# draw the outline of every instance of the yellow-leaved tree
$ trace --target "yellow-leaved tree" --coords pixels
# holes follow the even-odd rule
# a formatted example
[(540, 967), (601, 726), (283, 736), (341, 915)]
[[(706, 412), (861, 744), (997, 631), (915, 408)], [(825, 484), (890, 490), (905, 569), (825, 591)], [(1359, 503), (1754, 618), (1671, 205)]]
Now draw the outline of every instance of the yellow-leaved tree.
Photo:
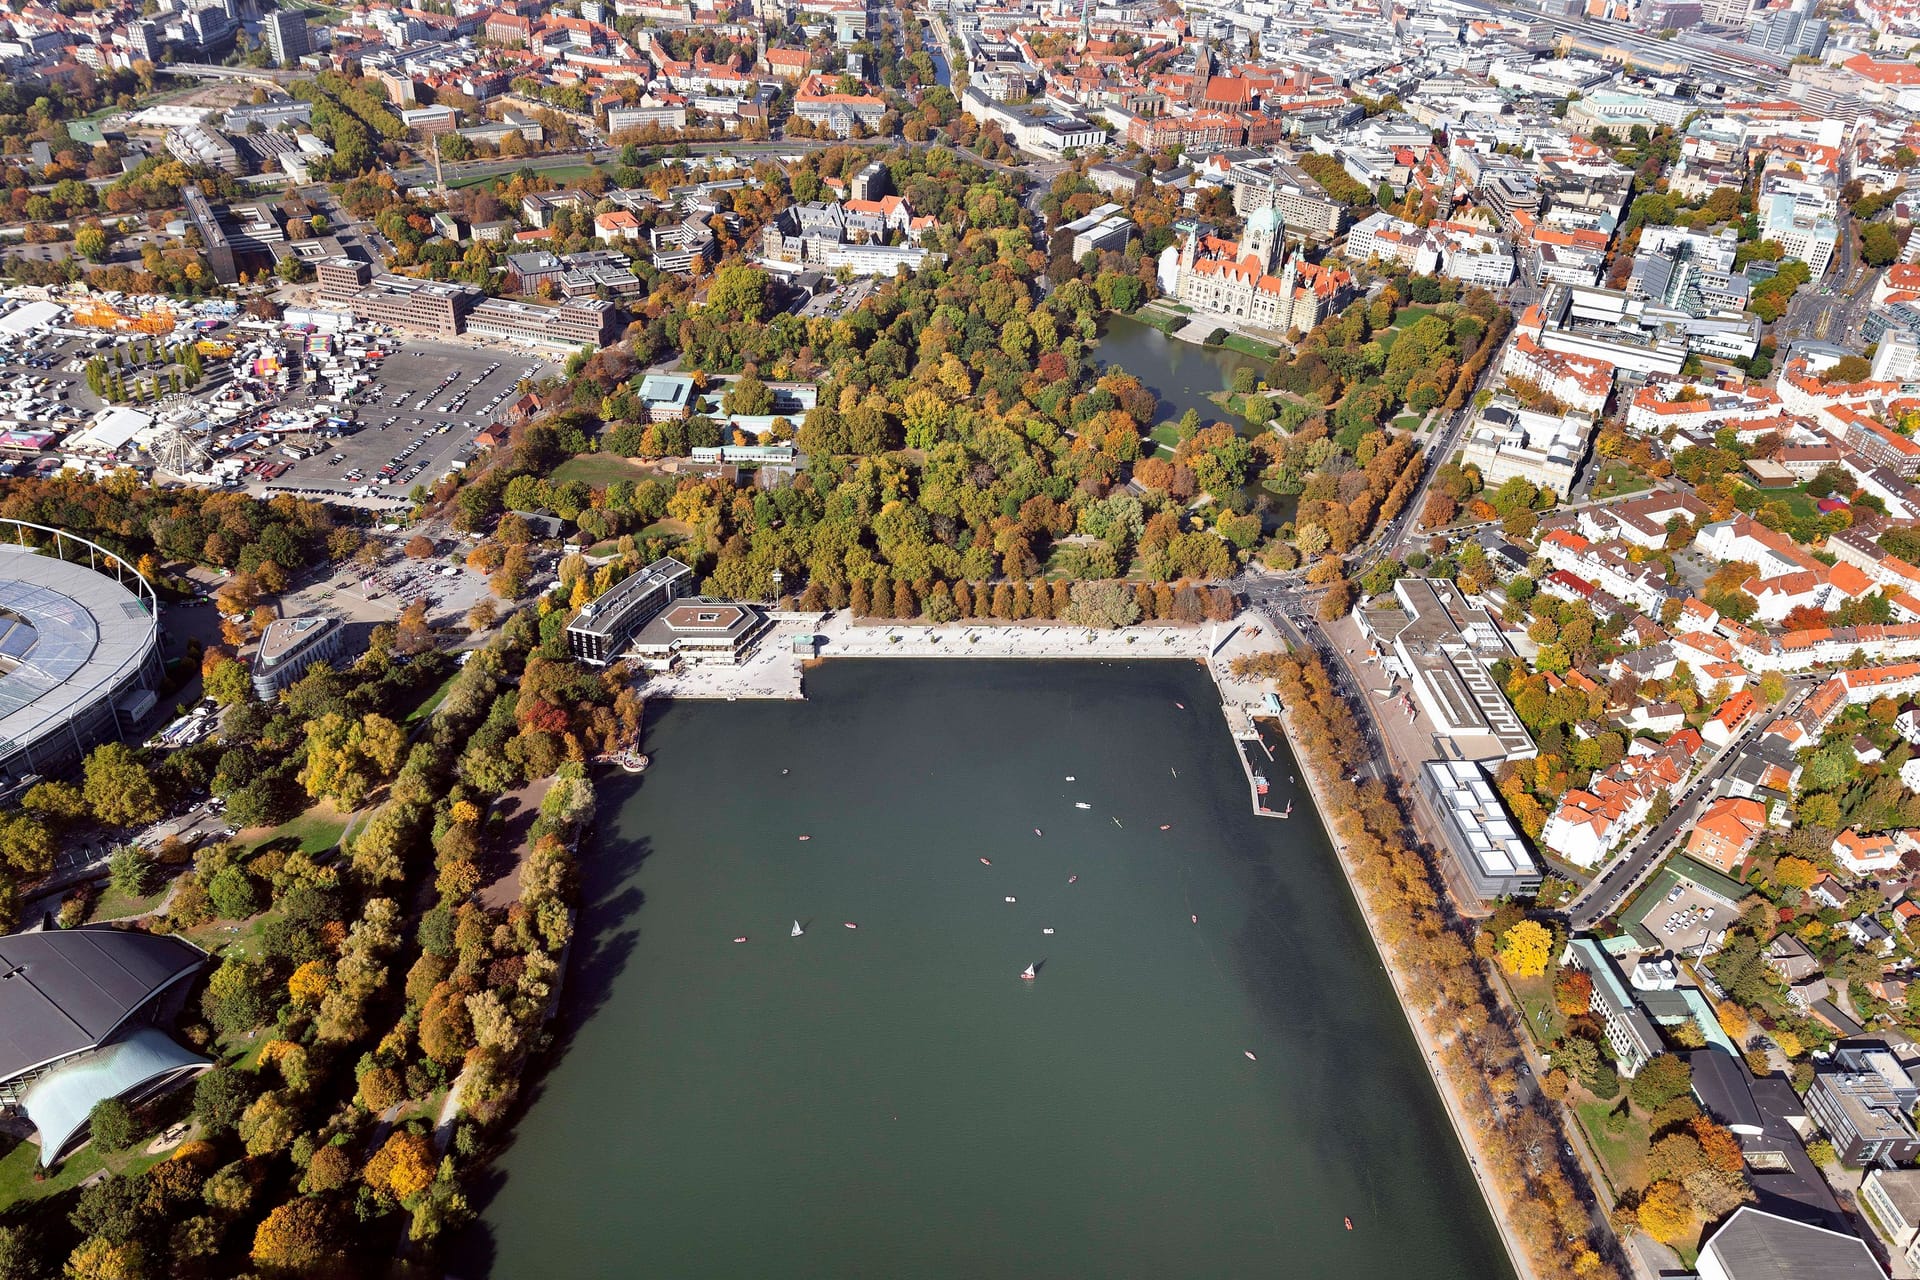
[(1535, 921), (1523, 920), (1510, 927), (1499, 939), (1499, 957), (1507, 971), (1519, 977), (1533, 977), (1542, 974), (1551, 957), (1552, 935), (1544, 926)]

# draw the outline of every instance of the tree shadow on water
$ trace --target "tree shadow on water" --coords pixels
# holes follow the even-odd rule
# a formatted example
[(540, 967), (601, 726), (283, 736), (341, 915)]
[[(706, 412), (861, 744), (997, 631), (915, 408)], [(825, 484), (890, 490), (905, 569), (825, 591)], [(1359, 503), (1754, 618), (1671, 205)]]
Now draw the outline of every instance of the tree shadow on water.
[[(638, 917), (646, 895), (629, 881), (631, 874), (651, 852), (650, 841), (641, 838), (612, 841), (594, 846), (584, 859), (594, 865), (583, 869), (582, 903), (567, 960), (565, 985), (545, 1049), (526, 1064), (513, 1109), (493, 1135), (495, 1150), (492, 1160), (473, 1177), (467, 1189), (468, 1201), (478, 1218), (504, 1188), (510, 1176), (499, 1163), (518, 1136), (519, 1124), (543, 1098), (549, 1077), (573, 1047), (577, 1033), (603, 1009), (636, 950), (640, 936)], [(448, 1275), (459, 1280), (489, 1280), (494, 1274), (498, 1251), (490, 1227), (476, 1219), (450, 1248)]]

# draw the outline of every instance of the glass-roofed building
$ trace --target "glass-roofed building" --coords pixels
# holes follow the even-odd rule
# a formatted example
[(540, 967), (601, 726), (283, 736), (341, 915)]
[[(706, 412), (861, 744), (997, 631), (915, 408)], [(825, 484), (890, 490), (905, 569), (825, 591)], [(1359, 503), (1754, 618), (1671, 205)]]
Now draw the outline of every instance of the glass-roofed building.
[(164, 1030), (179, 1014), (209, 957), (181, 938), (105, 926), (29, 932), (0, 937), (0, 1110), (25, 1114), (40, 1135), (42, 1165), (49, 1166), (85, 1138), (92, 1109), (100, 1100), (117, 1097), (134, 1105), (186, 1081), (211, 1064), (174, 1042)]

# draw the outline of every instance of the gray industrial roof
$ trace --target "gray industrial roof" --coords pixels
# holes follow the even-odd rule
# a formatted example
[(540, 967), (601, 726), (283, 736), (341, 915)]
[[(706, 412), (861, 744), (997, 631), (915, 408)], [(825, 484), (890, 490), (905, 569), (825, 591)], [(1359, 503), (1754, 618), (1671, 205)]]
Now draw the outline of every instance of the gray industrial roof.
[(165, 988), (194, 974), (206, 960), (206, 954), (181, 938), (103, 927), (16, 934), (0, 938), (0, 1081), (94, 1046), (110, 1037), (129, 1017)]
[(111, 577), (16, 544), (0, 543), (0, 610), (7, 610), (31, 626), (31, 636), (15, 621), (0, 642), (21, 641), (7, 658), (18, 665), (0, 677), (0, 751), (10, 744), (32, 745), (51, 727), (66, 721), (112, 690), (120, 677), (135, 667), (157, 643), (157, 621), (138, 597)]
[(1743, 1205), (1710, 1240), (1703, 1251), (1712, 1253), (1728, 1280), (1886, 1280), (1886, 1274), (1860, 1238), (1793, 1221)]

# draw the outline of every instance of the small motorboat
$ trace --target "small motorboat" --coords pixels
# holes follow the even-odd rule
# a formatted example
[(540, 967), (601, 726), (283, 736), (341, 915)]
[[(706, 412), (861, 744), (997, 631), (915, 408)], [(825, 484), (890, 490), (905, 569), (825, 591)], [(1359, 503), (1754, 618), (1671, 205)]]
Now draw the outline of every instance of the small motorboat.
[(1051, 927), (1043, 927), (1043, 935), (1055, 935), (1055, 930)]
[(807, 834), (798, 835), (798, 840), (802, 842), (810, 841), (811, 837)]
[(1345, 1217), (1343, 1220), (1345, 1225), (1345, 1229), (1349, 1231), (1355, 1230), (1353, 1224), (1351, 1217)]
[(1091, 808), (1090, 804), (1086, 802), (1075, 802), (1075, 808), (1083, 810), (1087, 810)]
[(1191, 922), (1196, 925), (1198, 922), (1197, 917), (1197, 913), (1190, 916)]
[(1016, 903), (1017, 899), (1012, 896), (1006, 896), (1004, 899), (1005, 902), (1011, 904)]
[(850, 930), (857, 929), (858, 927), (857, 923), (849, 921), (850, 922), (844, 922), (844, 927)]
[(1257, 1061), (1255, 1054), (1249, 1050), (1243, 1050), (1244, 1053), (1247, 1059), (1251, 1061)]
[(1186, 709), (1183, 703), (1176, 701), (1176, 706), (1178, 709), (1185, 710)]
[(1161, 824), (1158, 830), (1165, 831), (1170, 830), (1170, 824)]
[(1065, 775), (1065, 781), (1072, 782), (1076, 781), (1076, 777), (1073, 775)]
[(1077, 873), (1069, 876), (1068, 884), (1073, 884), (1077, 882)]
[(790, 937), (799, 937), (803, 935), (804, 930), (797, 918), (793, 923)]
[(1043, 834), (1042, 829), (1035, 827), (1037, 828), (1033, 828), (1033, 833), (1037, 836), (1042, 836)]
[(982, 865), (990, 867), (993, 865), (991, 860), (983, 856), (979, 860)]
[(781, 772), (782, 772), (782, 776), (787, 776), (789, 773), (789, 769), (783, 768)]
[(1029, 964), (1021, 975), (1024, 980), (1033, 981), (1037, 979), (1037, 972), (1034, 964)]
[(745, 943), (749, 941), (748, 937), (743, 935), (736, 937), (732, 940), (735, 944)]

